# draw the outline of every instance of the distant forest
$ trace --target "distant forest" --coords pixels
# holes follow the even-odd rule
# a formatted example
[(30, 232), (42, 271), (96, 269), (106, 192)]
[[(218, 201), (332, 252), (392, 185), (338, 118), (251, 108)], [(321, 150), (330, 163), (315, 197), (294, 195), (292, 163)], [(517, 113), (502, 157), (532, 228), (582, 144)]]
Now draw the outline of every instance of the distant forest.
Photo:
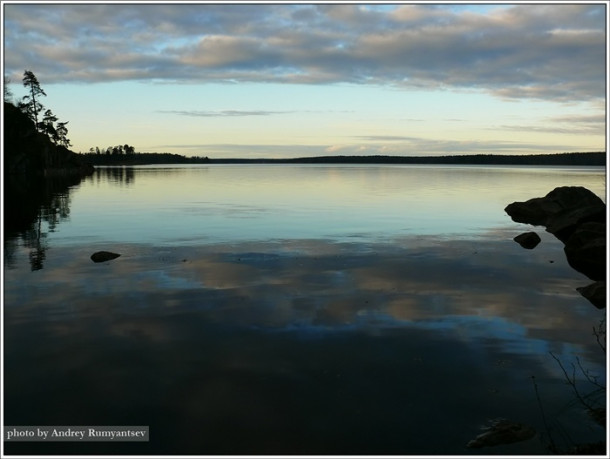
[(101, 149), (98, 147), (91, 148), (88, 153), (79, 153), (84, 163), (95, 165), (122, 165), (126, 166), (133, 165), (158, 164), (192, 164), (207, 163), (211, 161), (206, 157), (184, 157), (186, 156), (170, 153), (145, 153), (135, 152), (135, 148), (127, 144)]
[(606, 166), (606, 152), (600, 152), (574, 153), (543, 154), (533, 155), (496, 155), (488, 154), (466, 155), (430, 156), (333, 156), (308, 157), (289, 159), (211, 159), (209, 163), (294, 163), (317, 164), (433, 164), (496, 165), (552, 165), (575, 166)]
[(93, 165), (123, 165), (168, 164), (245, 164), (249, 163), (266, 164), (414, 164), (497, 165), (582, 166), (606, 166), (606, 153), (600, 152), (543, 154), (529, 155), (499, 155), (489, 154), (467, 155), (424, 156), (327, 156), (284, 159), (267, 159), (225, 158), (213, 159), (197, 156), (191, 157), (170, 153), (137, 153), (129, 144), (105, 149), (93, 148), (87, 153), (79, 153), (85, 163)]

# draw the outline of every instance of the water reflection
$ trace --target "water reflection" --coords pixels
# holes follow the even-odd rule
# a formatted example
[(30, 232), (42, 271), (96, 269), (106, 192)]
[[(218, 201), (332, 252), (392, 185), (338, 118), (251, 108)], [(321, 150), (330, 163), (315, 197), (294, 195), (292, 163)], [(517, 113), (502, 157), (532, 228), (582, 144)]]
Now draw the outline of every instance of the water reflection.
[(48, 248), (48, 234), (56, 231), (59, 224), (69, 219), (70, 213), (71, 197), (73, 192), (72, 188), (80, 183), (81, 178), (66, 176), (38, 177), (12, 176), (5, 176), (4, 193), (4, 244), (5, 266), (10, 269), (16, 267), (15, 254), (20, 246), (27, 248), (31, 270), (35, 271), (43, 268)]
[(55, 245), (70, 245), (84, 237), (97, 243), (210, 244), (233, 241), (318, 238), (346, 241), (386, 240), (401, 235), (475, 234), (512, 223), (503, 210), (509, 202), (545, 195), (558, 185), (583, 185), (604, 196), (604, 170), (537, 169), (466, 167), (392, 167), (256, 165), (209, 165), (196, 167), (168, 167), (100, 168), (95, 175), (80, 187), (71, 222), (53, 236)]
[[(7, 418), (11, 424), (71, 425), (102, 424), (148, 425), (162, 433), (149, 444), (136, 447), (138, 453), (230, 454), (472, 454), (463, 446), (478, 433), (478, 426), (490, 418), (501, 416), (526, 422), (545, 432), (530, 378), (534, 374), (543, 393), (546, 413), (577, 439), (597, 439), (603, 433), (576, 404), (565, 406), (573, 397), (549, 351), (568, 363), (576, 357), (604, 383), (605, 359), (589, 332), (601, 317), (574, 289), (582, 277), (556, 256), (561, 247), (552, 247), (552, 239), (537, 251), (525, 251), (511, 241), (420, 241), (406, 238), (394, 244), (341, 244), (312, 240), (222, 245), (198, 248), (121, 245), (122, 258), (100, 265), (91, 263), (84, 248), (65, 248), (53, 268), (41, 271), (35, 285), (10, 288), (6, 294), (6, 368)], [(540, 454), (548, 451), (540, 439), (494, 449), (494, 454)], [(37, 384), (39, 373), (45, 374), (45, 387)], [(80, 454), (91, 450), (81, 445)], [(588, 382), (579, 381), (584, 392)]]
[(133, 167), (117, 166), (97, 166), (93, 174), (87, 177), (86, 181), (98, 186), (101, 184), (109, 184), (113, 186), (129, 186), (134, 184), (135, 178), (135, 172)]
[[(5, 273), (5, 421), (7, 425), (150, 425), (150, 444), (6, 444), (6, 452), (13, 454), (460, 454), (548, 454), (548, 434), (531, 381), (535, 375), (546, 414), (559, 438), (587, 442), (604, 438), (604, 432), (578, 404), (551, 352), (568, 367), (577, 360), (605, 386), (605, 357), (591, 333), (602, 315), (574, 290), (586, 279), (567, 264), (560, 241), (542, 232), (542, 243), (531, 252), (511, 241), (519, 229), (501, 211), (507, 202), (546, 193), (555, 179), (542, 175), (544, 193), (521, 190), (514, 197), (509, 182), (496, 189), (492, 185), (503, 172), (467, 173), (469, 182), (439, 170), (454, 186), (447, 192), (462, 206), (439, 218), (482, 222), (476, 230), (448, 225), (441, 234), (427, 235), (393, 230), (379, 238), (349, 236), (392, 222), (429, 217), (439, 226), (437, 210), (448, 207), (443, 190), (410, 192), (418, 182), (404, 183), (405, 172), (387, 168), (339, 171), (332, 168), (276, 169), (135, 170), (104, 168), (83, 182), (76, 193), (72, 187), (48, 192), (35, 212), (11, 208), (12, 222), (27, 222), (6, 239), (11, 265)], [(526, 442), (477, 451), (464, 448), (487, 419), (502, 417), (532, 425), (540, 435)], [(312, 225), (301, 240), (284, 225), (278, 233), (254, 232), (251, 223), (279, 214), (288, 207), (305, 221), (315, 209), (322, 210), (315, 225), (335, 215), (342, 238), (322, 238)], [(116, 261), (94, 264), (88, 257), (98, 249), (122, 253)], [(599, 388), (578, 373), (578, 386), (583, 394)], [(239, 237), (223, 242), (213, 237), (232, 226)], [(202, 231), (212, 235), (206, 243), (192, 243)], [(496, 194), (472, 201), (470, 196), (494, 189)], [(560, 180), (585, 181), (584, 176), (569, 174)], [(292, 172), (275, 180), (278, 170)], [(107, 235), (114, 225), (116, 238)]]

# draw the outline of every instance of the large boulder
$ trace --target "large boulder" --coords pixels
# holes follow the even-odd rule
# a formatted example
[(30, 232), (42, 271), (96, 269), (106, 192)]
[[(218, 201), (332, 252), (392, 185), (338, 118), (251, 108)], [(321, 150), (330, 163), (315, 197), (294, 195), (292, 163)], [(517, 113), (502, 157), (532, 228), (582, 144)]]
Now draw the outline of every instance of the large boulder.
[(546, 200), (546, 198), (533, 198), (524, 202), (514, 202), (510, 204), (504, 209), (514, 222), (525, 223), (535, 225), (546, 225), (550, 216), (554, 215), (562, 210), (559, 204), (553, 201)]
[[(599, 282), (606, 279), (606, 206), (600, 198), (589, 190), (583, 187), (557, 187), (542, 198), (534, 198), (524, 202), (515, 202), (507, 206), (505, 210), (511, 217), (516, 222), (545, 226), (547, 231), (555, 236), (564, 243), (564, 251), (570, 266), (594, 280)], [(605, 284), (602, 289), (598, 283), (578, 290), (597, 307), (605, 307)], [(527, 239), (525, 235), (520, 235), (515, 238), (517, 242), (521, 243), (517, 238)]]
[(557, 187), (542, 198), (534, 198), (524, 202), (515, 202), (506, 206), (505, 211), (515, 222), (546, 226), (548, 231), (564, 242), (579, 224), (591, 221), (605, 222), (606, 206), (600, 198), (585, 187), (576, 186), (574, 187)]
[(606, 207), (602, 202), (602, 205), (597, 204), (589, 205), (585, 205), (562, 211), (556, 214), (549, 219), (546, 230), (555, 236), (560, 240), (565, 243), (581, 225), (589, 223), (596, 223), (605, 224)]

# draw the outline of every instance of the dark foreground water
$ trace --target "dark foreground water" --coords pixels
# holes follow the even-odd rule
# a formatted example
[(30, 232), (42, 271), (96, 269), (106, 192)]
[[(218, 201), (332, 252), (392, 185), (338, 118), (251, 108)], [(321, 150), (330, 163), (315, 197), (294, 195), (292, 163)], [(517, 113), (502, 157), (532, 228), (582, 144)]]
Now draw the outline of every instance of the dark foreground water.
[[(606, 360), (593, 332), (605, 316), (574, 290), (590, 281), (567, 265), (560, 241), (541, 231), (542, 243), (532, 251), (522, 249), (511, 238), (532, 227), (511, 222), (502, 209), (510, 202), (543, 195), (558, 185), (583, 185), (604, 196), (604, 171), (597, 169), (281, 166), (103, 169), (81, 183), (39, 202), (40, 215), (5, 239), (4, 290), (4, 425), (150, 425), (149, 443), (5, 443), (7, 454), (240, 454), (445, 455), (548, 454), (551, 443), (561, 450), (605, 439), (605, 429), (594, 422), (566, 378), (574, 378), (578, 394), (591, 406), (605, 406)], [(503, 418), (533, 426), (538, 434), (527, 441), (479, 449), (465, 447), (489, 420)], [(122, 257), (96, 265), (88, 257), (97, 250), (113, 250)]]

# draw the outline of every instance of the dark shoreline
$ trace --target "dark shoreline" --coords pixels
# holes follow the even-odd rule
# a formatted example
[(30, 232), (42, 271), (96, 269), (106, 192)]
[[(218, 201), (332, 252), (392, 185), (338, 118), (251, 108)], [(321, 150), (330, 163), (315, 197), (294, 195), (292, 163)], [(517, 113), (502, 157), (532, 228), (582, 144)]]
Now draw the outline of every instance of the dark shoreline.
[(334, 156), (306, 157), (287, 159), (256, 158), (252, 159), (240, 158), (226, 158), (210, 159), (209, 163), (213, 164), (258, 163), (285, 164), (413, 164), (482, 165), (535, 165), (546, 166), (550, 165), (565, 166), (606, 166), (606, 152), (591, 152), (589, 153), (567, 153), (532, 155), (495, 155), (489, 154), (467, 155), (429, 156), (386, 156), (382, 155), (366, 156)]
[(190, 157), (167, 153), (135, 153), (127, 155), (101, 155), (85, 153), (79, 154), (84, 163), (96, 166), (127, 166), (157, 164), (413, 164), (432, 165), (436, 164), (447, 165), (515, 165), (538, 166), (606, 166), (606, 152), (601, 152), (567, 153), (526, 155), (496, 155), (490, 154), (431, 156), (389, 156), (385, 155), (363, 156), (340, 156), (342, 155), (289, 158), (224, 158)]

